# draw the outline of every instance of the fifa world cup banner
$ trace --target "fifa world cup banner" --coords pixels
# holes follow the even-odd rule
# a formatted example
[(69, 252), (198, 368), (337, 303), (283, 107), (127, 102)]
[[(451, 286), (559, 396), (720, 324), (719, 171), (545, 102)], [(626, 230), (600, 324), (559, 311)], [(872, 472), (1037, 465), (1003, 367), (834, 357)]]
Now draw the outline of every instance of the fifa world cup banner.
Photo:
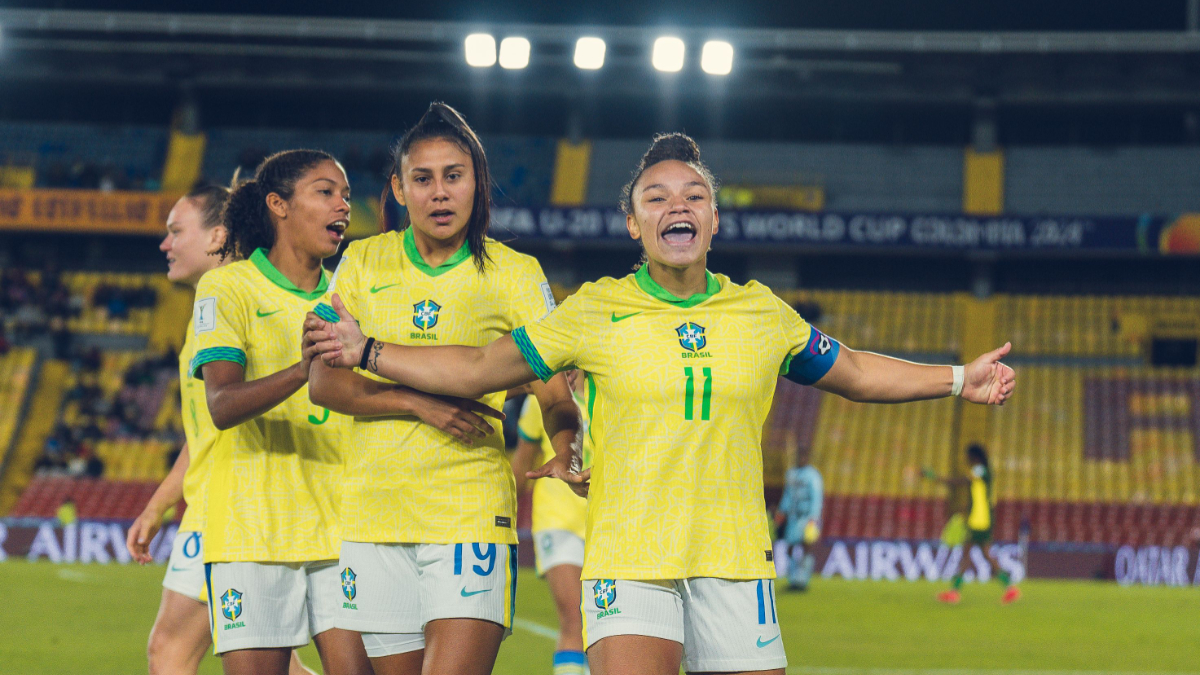
[[(131, 558), (125, 543), (131, 521), (102, 520), (98, 521), (83, 520), (64, 526), (55, 519), (34, 519), (22, 518), (0, 522), (0, 562), (12, 558), (23, 558), (30, 561), (45, 560), (55, 563), (131, 563)], [(148, 551), (155, 561), (161, 563), (169, 559), (178, 524), (170, 523), (163, 527), (149, 545)]]
[[(906, 214), (780, 211), (721, 209), (716, 240), (752, 245), (834, 248), (901, 248), (927, 250), (966, 251), (976, 250), (1026, 252), (1104, 251), (1162, 255), (1200, 254), (1200, 215), (1103, 217), (1065, 216), (972, 216), (960, 214)], [(593, 208), (495, 208), (492, 223), (497, 233), (507, 232), (518, 238), (572, 241), (630, 243), (625, 216), (617, 209)]]
[(34, 189), (26, 190), (0, 189), (0, 230), (16, 230), (70, 232), (91, 232), (111, 234), (134, 234), (160, 236), (170, 210), (181, 195), (172, 193), (140, 192), (110, 192), (79, 190), (52, 190)]

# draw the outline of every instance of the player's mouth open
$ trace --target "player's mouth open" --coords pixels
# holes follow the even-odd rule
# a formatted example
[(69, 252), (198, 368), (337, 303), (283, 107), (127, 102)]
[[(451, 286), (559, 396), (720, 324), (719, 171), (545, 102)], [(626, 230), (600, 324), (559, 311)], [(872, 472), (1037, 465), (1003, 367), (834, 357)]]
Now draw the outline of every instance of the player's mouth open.
[(695, 239), (697, 232), (697, 228), (691, 223), (685, 221), (670, 224), (661, 234), (661, 238), (667, 243), (679, 245), (685, 245), (690, 243)]
[(331, 233), (331, 237), (340, 242), (344, 237), (344, 233), (348, 226), (348, 221), (344, 220), (338, 220), (326, 226), (326, 230)]
[(431, 212), (430, 215), (434, 222), (440, 225), (446, 225), (450, 223), (455, 215), (453, 211), (443, 209)]

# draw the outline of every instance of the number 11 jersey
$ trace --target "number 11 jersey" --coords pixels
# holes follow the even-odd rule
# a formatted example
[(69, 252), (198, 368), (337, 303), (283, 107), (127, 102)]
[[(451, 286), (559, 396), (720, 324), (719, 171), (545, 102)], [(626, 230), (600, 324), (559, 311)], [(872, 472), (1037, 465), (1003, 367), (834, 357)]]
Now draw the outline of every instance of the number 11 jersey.
[(708, 274), (707, 291), (681, 300), (656, 284), (644, 267), (634, 275), (587, 284), (543, 320), (514, 331), (513, 338), (538, 377), (548, 379), (555, 371), (575, 366), (588, 372), (587, 404), (594, 451), (591, 488), (588, 498), (584, 578), (655, 579), (714, 577), (733, 580), (775, 577), (763, 491), (761, 436), (779, 375), (792, 371), (791, 378), (810, 383), (825, 375), (837, 354), (837, 345), (814, 329), (766, 287), (754, 282), (742, 287), (723, 276)]

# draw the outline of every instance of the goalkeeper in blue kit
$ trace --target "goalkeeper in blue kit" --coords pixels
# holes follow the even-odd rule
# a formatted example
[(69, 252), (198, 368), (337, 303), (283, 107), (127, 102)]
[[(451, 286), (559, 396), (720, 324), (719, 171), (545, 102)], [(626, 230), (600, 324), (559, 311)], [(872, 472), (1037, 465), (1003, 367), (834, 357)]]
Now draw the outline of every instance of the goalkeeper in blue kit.
[(787, 546), (788, 554), (786, 558), (789, 589), (802, 591), (806, 590), (813, 574), (815, 559), (811, 549), (819, 537), (823, 502), (823, 481), (820, 472), (805, 459), (803, 465), (792, 467), (787, 471), (784, 491), (776, 515), (776, 524), (785, 526), (783, 538)]

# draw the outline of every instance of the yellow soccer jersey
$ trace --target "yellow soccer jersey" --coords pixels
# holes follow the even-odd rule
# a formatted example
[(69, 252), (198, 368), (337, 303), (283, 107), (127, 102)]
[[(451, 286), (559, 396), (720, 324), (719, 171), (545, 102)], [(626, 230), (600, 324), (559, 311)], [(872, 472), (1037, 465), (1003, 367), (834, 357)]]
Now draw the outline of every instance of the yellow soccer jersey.
[(733, 579), (773, 578), (775, 574), (763, 492), (761, 433), (780, 373), (809, 384), (827, 373), (840, 348), (759, 283), (737, 286), (724, 277), (709, 274), (707, 291), (680, 301), (654, 282), (644, 267), (635, 275), (587, 284), (544, 320), (513, 332), (514, 339), (535, 372), (542, 379), (573, 365), (588, 372), (587, 411), (595, 450), (588, 501), (584, 578), (659, 579), (710, 577)]
[[(516, 543), (515, 486), (498, 422), (493, 420), (494, 433), (470, 447), (415, 417), (357, 418), (348, 426), (349, 441), (345, 444), (346, 473), (342, 513), (343, 539), (360, 542), (460, 543)], [(441, 265), (433, 269), (420, 257), (410, 230), (386, 233), (350, 244), (330, 286), (329, 295), (336, 291), (368, 337), (400, 345), (485, 345), (523, 325), (543, 317), (553, 306), (553, 296), (537, 261), (490, 239), (485, 243), (490, 260), (483, 275), (478, 272), (466, 244)], [(506, 395), (502, 392), (479, 399), (487, 405), (500, 410)], [(365, 376), (380, 379), (372, 373), (360, 371)]]
[[(343, 471), (339, 450), (341, 417), (310, 403), (306, 385), (278, 406), (256, 418), (219, 433), (211, 451), (204, 540), (205, 562), (294, 562), (336, 559), (339, 555), (338, 505)], [(327, 277), (324, 273), (318, 289), (310, 294), (299, 289), (271, 265), (262, 248), (247, 260), (230, 264), (204, 274), (197, 289), (193, 318), (196, 352), (190, 366), (193, 377), (202, 377), (202, 365), (219, 359), (244, 364), (246, 381), (260, 379), (300, 362), (304, 316), (326, 289)]]
[(179, 530), (184, 531), (203, 532), (205, 525), (205, 499), (209, 473), (210, 452), (219, 432), (213, 424), (208, 410), (204, 383), (190, 376), (190, 363), (195, 353), (196, 343), (193, 324), (189, 321), (183, 348), (179, 356), (181, 405), (184, 430), (189, 452), (189, 464), (183, 480), (183, 495), (187, 506)]
[[(585, 533), (585, 514), (587, 501), (574, 493), (565, 482), (555, 479), (540, 479), (533, 481), (532, 530), (534, 534), (547, 530), (567, 530), (582, 538)], [(518, 425), (518, 433), (522, 439), (540, 445), (541, 451), (539, 466), (554, 458), (555, 452), (551, 444), (549, 435), (544, 428), (541, 408), (536, 399), (531, 396), (525, 399)], [(583, 469), (592, 466), (591, 444), (587, 431), (586, 412), (583, 412), (583, 442), (582, 453)]]

